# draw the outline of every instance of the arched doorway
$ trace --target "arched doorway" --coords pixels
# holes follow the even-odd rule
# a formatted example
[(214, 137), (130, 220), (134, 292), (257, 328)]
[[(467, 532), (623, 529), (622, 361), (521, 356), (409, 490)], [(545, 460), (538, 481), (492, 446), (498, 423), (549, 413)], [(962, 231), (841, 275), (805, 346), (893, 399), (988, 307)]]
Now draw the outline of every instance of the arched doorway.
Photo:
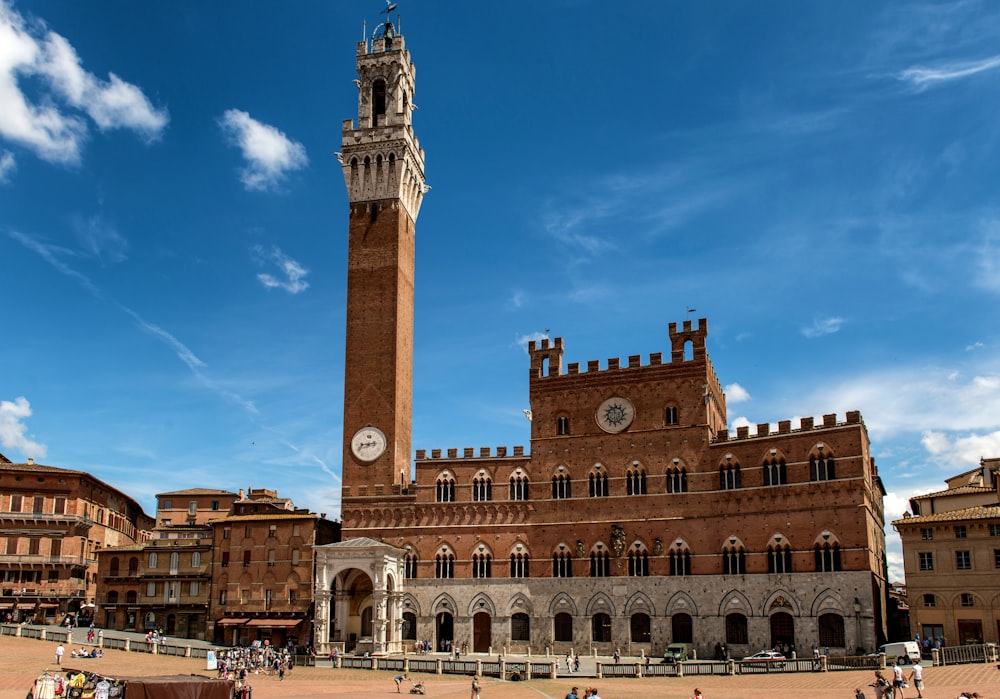
[(436, 629), (437, 647), (438, 651), (442, 652), (450, 649), (454, 636), (454, 623), (452, 615), (447, 612), (441, 612), (437, 614), (436, 623)]
[(473, 622), (473, 651), (479, 653), (489, 652), (491, 645), (491, 618), (488, 612), (479, 612), (474, 615)]
[(784, 612), (776, 612), (770, 616), (771, 644), (772, 649), (779, 644), (783, 645), (794, 646), (795, 642), (794, 633), (794, 620), (791, 614)]

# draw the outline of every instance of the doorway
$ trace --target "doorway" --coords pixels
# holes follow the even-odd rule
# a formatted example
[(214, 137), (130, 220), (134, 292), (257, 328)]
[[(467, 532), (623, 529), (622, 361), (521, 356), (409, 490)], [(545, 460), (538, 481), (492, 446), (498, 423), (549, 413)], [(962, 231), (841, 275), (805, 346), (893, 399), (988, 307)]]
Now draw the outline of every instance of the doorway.
[(454, 635), (454, 624), (452, 615), (447, 612), (441, 612), (437, 615), (436, 622), (436, 628), (437, 648), (439, 652), (445, 652), (450, 651)]
[(489, 652), (491, 645), (491, 618), (488, 612), (479, 612), (474, 615), (473, 624), (473, 652), (482, 653)]

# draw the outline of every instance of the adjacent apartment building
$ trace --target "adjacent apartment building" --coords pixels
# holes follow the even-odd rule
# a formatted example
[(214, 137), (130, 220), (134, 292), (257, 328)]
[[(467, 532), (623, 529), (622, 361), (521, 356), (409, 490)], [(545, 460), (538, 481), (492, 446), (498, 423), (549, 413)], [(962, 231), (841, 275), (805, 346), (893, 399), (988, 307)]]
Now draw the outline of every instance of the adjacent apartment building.
[(104, 548), (142, 544), (154, 522), (130, 496), (85, 472), (37, 464), (31, 458), (25, 463), (14, 463), (0, 454), (0, 612), (0, 620), (59, 622), (68, 615), (92, 618), (97, 598), (98, 556)]
[(910, 498), (910, 512), (892, 523), (901, 536), (909, 604), (909, 615), (912, 633), (931, 640), (940, 639), (943, 645), (1000, 642), (1000, 482), (998, 478), (1000, 458), (981, 459), (979, 466), (947, 479), (946, 489)]

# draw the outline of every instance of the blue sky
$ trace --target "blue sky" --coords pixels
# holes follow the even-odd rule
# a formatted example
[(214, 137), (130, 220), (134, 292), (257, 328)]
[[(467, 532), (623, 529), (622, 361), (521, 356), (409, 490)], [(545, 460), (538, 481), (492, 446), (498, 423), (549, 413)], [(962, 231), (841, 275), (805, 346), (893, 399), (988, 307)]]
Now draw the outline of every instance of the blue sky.
[[(1000, 452), (998, 137), (1000, 133), (1000, 6), (990, 2), (840, 3), (521, 1), (470, 4), (403, 0), (400, 26), (417, 67), (415, 130), (426, 152), (427, 194), (418, 221), (414, 410), (414, 449), (528, 445), (526, 340), (546, 335), (565, 337), (567, 363), (668, 351), (667, 324), (696, 316), (709, 318), (709, 351), (728, 394), (730, 427), (861, 409), (887, 487), (886, 514), (899, 517), (910, 494), (940, 489), (943, 479)], [(0, 450), (10, 458), (90, 471), (154, 509), (154, 493), (189, 487), (270, 487), (315, 511), (339, 514), (347, 203), (338, 162), (341, 120), (356, 116), (355, 43), (378, 21), (381, 3), (21, 2), (0, 1), (0, 257), (4, 274), (0, 355)], [(902, 576), (897, 538), (892, 537), (892, 574)]]

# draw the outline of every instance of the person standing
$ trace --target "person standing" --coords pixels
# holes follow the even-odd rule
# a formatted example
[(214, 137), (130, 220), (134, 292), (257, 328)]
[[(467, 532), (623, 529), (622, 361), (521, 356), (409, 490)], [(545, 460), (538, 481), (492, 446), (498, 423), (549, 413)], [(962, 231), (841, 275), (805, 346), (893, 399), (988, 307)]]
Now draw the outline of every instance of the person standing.
[(62, 644), (58, 644), (55, 653), (55, 658), (57, 665), (61, 665), (61, 661), (63, 656), (65, 652), (65, 648)]
[(918, 695), (917, 699), (923, 699), (922, 692), (924, 685), (922, 677), (922, 667), (919, 660), (915, 660), (913, 666), (912, 671), (909, 677), (909, 680), (918, 691)]
[(579, 699), (577, 692), (578, 688), (574, 686), (572, 687), (570, 692), (566, 695), (564, 699)]
[(481, 688), (479, 676), (474, 676), (472, 680), (471, 691), (470, 699), (480, 699)]

